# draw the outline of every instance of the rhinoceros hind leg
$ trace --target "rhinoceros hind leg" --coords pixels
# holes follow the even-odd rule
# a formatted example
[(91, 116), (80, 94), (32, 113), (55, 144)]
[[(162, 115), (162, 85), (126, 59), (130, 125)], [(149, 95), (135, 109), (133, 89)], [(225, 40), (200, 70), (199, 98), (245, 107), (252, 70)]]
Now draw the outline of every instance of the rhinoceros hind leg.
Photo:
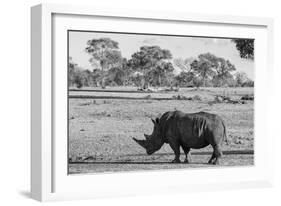
[(215, 158), (214, 151), (211, 157), (208, 162), (208, 164), (212, 164)]
[(219, 145), (215, 145), (213, 146), (212, 144), (214, 151), (211, 158), (210, 159), (208, 163), (211, 164), (217, 165), (219, 164), (219, 160), (222, 156), (222, 152)]

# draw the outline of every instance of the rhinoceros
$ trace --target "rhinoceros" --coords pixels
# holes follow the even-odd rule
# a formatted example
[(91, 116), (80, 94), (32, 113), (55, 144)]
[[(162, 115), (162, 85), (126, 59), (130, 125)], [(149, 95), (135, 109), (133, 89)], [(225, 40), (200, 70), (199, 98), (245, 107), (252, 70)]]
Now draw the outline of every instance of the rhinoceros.
[(184, 162), (189, 164), (190, 160), (189, 152), (191, 148), (198, 149), (211, 145), (213, 149), (212, 155), (208, 163), (211, 164), (219, 164), (219, 160), (222, 155), (221, 147), (223, 142), (227, 140), (226, 129), (225, 124), (221, 117), (215, 114), (208, 113), (204, 112), (192, 113), (184, 113), (180, 111), (170, 111), (165, 113), (160, 118), (151, 119), (154, 125), (153, 131), (151, 135), (144, 134), (146, 140), (140, 140), (133, 138), (139, 145), (146, 149), (147, 154), (150, 155), (157, 151), (162, 147), (164, 143), (168, 143), (174, 152), (175, 157), (172, 163), (180, 163), (180, 147), (182, 148), (185, 154), (185, 158)]

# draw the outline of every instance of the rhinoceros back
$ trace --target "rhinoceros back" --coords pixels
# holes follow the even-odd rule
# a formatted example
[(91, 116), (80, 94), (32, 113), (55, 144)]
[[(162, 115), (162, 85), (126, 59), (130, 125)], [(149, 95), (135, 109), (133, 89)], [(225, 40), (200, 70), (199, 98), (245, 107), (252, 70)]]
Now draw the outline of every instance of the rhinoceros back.
[(196, 148), (201, 148), (206, 146), (210, 144), (220, 144), (222, 140), (226, 140), (226, 129), (223, 121), (218, 115), (204, 112), (192, 113), (185, 113), (178, 111), (174, 111), (170, 112), (167, 112), (163, 114), (160, 120), (160, 125), (161, 123), (163, 134), (164, 140), (167, 144), (171, 141), (177, 141), (189, 147)]

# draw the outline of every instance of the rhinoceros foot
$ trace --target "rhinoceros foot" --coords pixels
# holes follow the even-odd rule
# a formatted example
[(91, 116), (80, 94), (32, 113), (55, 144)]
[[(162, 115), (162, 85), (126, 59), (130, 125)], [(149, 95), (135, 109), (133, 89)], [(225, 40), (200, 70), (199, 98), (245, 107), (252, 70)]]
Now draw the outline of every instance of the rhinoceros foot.
[(220, 163), (219, 158), (211, 158), (208, 162), (208, 164), (219, 165)]
[(181, 161), (179, 159), (175, 159), (170, 162), (172, 163), (181, 163)]
[(212, 163), (215, 165), (219, 165), (220, 163), (219, 158), (218, 158)]

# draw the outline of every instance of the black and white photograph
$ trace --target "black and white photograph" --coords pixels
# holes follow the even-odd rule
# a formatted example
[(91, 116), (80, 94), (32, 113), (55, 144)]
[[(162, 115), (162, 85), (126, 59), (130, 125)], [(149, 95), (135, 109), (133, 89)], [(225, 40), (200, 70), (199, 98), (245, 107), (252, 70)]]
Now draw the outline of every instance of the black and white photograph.
[(94, 173), (155, 170), (182, 169), (198, 168), (199, 169), (235, 167), (248, 167), (254, 165), (254, 86), (255, 76), (254, 39), (197, 36), (164, 34), (130, 33), (75, 30), (67, 30), (68, 46), (67, 50), (68, 78), (68, 146), (68, 174), (85, 174)]

